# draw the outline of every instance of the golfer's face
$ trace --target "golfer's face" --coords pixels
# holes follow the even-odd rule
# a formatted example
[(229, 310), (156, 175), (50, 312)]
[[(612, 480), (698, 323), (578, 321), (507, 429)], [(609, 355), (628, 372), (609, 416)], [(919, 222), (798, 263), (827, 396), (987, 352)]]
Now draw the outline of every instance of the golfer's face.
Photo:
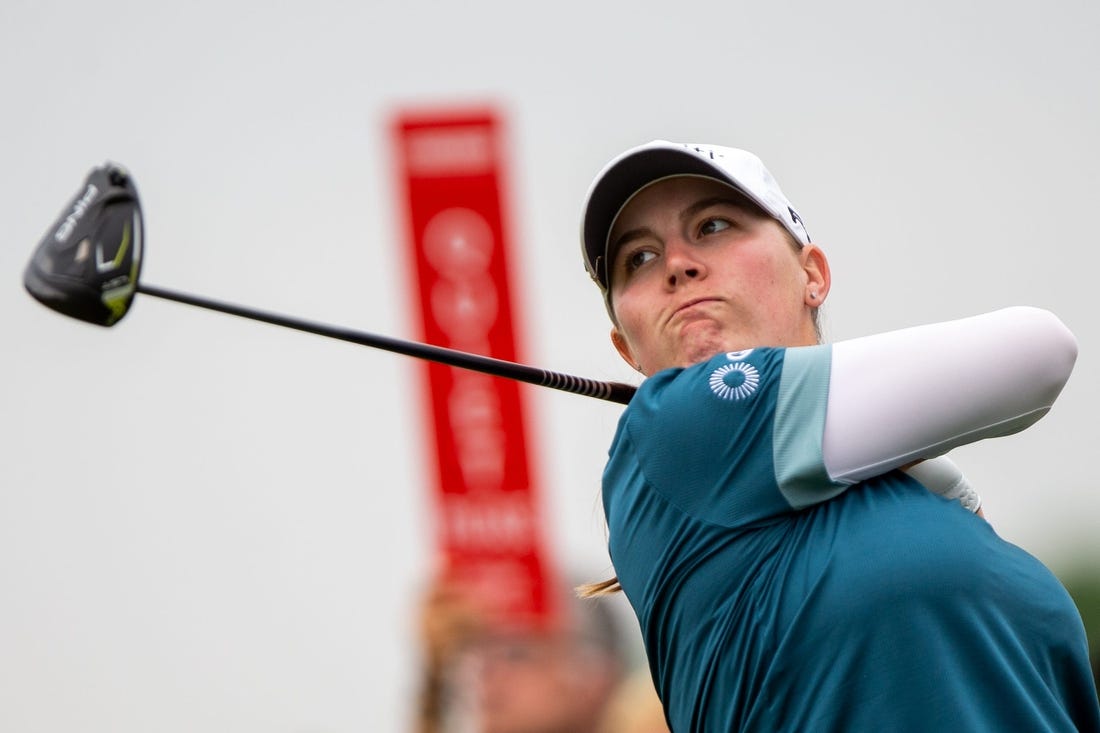
[(817, 342), (812, 319), (811, 289), (822, 289), (816, 284), (813, 261), (822, 254), (810, 246), (796, 253), (780, 225), (740, 197), (732, 188), (713, 180), (695, 177), (677, 177), (658, 182), (642, 190), (628, 203), (613, 225), (609, 241), (612, 302), (618, 325), (611, 337), (624, 358), (647, 375), (668, 367), (684, 367), (707, 359), (717, 353), (753, 347), (807, 345)]
[(478, 730), (482, 733), (554, 733), (584, 729), (594, 719), (606, 693), (611, 673), (601, 673), (599, 664), (583, 654), (575, 639), (567, 635), (516, 634), (482, 638), (465, 653), (466, 672), (474, 684), (474, 713), (479, 722)]

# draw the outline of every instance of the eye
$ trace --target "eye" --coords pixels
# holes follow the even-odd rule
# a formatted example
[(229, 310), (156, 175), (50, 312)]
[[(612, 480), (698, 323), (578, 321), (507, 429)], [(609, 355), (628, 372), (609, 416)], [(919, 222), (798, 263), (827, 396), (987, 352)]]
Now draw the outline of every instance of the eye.
[(732, 223), (725, 218), (713, 217), (707, 219), (702, 222), (699, 228), (699, 235), (704, 236), (714, 234), (732, 227)]
[(657, 256), (653, 250), (643, 248), (639, 248), (631, 252), (628, 252), (624, 258), (624, 266), (626, 271), (630, 273), (635, 271)]

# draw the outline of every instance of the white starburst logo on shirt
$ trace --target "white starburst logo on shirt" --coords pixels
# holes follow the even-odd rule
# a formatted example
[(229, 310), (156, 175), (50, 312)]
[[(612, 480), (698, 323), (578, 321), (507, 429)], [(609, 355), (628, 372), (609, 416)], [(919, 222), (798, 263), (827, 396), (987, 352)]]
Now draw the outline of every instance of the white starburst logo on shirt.
[(758, 388), (760, 379), (758, 370), (750, 364), (743, 362), (737, 362), (718, 367), (710, 374), (709, 385), (714, 394), (723, 399), (730, 400), (740, 400), (751, 396)]

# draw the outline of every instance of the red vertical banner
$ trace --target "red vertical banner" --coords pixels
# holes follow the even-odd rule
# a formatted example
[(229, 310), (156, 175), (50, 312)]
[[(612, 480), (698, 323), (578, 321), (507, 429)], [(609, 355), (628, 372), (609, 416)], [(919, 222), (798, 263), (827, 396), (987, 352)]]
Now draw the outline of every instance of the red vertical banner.
[[(505, 153), (499, 119), (492, 111), (444, 111), (401, 113), (393, 125), (400, 188), (407, 204), (406, 229), (422, 338), (426, 343), (518, 362), (507, 258), (511, 247), (505, 224)], [(435, 473), (436, 541), (450, 577), (469, 585), (511, 620), (544, 620), (555, 611), (554, 571), (545, 547), (537, 483), (530, 468), (525, 414), (518, 382), (424, 361), (424, 386), (430, 397), (430, 434), (434, 445)]]

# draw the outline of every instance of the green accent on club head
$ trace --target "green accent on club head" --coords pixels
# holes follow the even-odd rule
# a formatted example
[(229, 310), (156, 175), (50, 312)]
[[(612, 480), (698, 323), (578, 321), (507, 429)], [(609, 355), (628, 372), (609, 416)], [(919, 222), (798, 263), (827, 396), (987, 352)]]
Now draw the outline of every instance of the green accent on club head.
[[(126, 292), (120, 294), (116, 297), (109, 298), (105, 295), (103, 302), (106, 307), (110, 310), (110, 315), (105, 325), (111, 326), (124, 316), (127, 310), (127, 306), (132, 292), (132, 288), (124, 288)], [(111, 293), (117, 293), (117, 290)]]
[[(133, 296), (138, 272), (140, 252), (135, 248), (134, 257), (131, 264), (131, 268), (124, 285), (105, 291), (101, 294), (101, 301), (109, 311), (109, 315), (105, 325), (111, 326), (123, 317), (126, 313)], [(117, 254), (113, 261), (113, 265), (117, 267), (121, 265), (131, 242), (131, 226), (129, 222), (124, 225), (122, 240)]]
[(112, 263), (115, 268), (119, 267), (122, 263), (130, 244), (131, 233), (129, 224), (125, 224), (123, 231), (123, 237), (118, 251)]

